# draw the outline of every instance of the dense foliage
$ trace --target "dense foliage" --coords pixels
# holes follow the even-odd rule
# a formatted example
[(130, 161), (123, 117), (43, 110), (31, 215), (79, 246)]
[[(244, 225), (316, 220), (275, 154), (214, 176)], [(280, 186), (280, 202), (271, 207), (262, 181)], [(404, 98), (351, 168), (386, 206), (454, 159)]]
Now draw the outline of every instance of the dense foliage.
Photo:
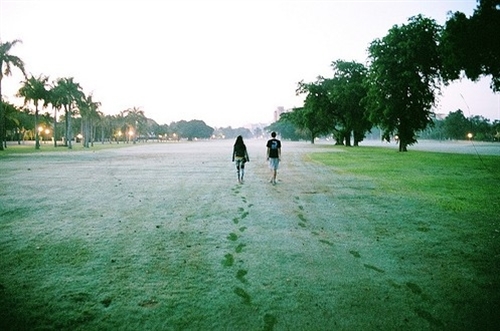
[(492, 122), (490, 120), (478, 115), (466, 117), (461, 109), (450, 113), (443, 119), (435, 119), (432, 126), (424, 131), (419, 133), (419, 138), (442, 140), (469, 140), (497, 142), (500, 141), (500, 122), (499, 120)]
[(410, 19), (408, 24), (391, 28), (387, 36), (372, 42), (369, 48), (371, 62), (368, 92), (366, 101), (370, 111), (370, 120), (384, 129), (383, 138), (389, 141), (395, 135), (399, 141), (399, 151), (406, 151), (408, 146), (417, 142), (416, 133), (426, 128), (432, 121), (431, 117), (440, 73), (440, 58), (438, 52), (437, 42), (439, 34), (439, 27), (433, 20), (418, 16)]
[(470, 79), (474, 81), (478, 79), (482, 76), (491, 76), (491, 89), (500, 93), (500, 0), (480, 0), (477, 8), (471, 17), (466, 17), (465, 13), (457, 12), (453, 13), (448, 19), (445, 25), (441, 40), (441, 52), (443, 55), (443, 77), (453, 80), (460, 78), (462, 72)]

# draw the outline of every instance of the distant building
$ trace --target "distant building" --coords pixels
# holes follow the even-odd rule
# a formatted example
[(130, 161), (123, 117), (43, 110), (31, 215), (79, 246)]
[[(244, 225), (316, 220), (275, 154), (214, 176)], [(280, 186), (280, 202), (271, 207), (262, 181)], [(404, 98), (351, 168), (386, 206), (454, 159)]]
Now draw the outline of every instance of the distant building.
[(276, 107), (278, 108), (274, 111), (273, 122), (277, 122), (279, 119), (281, 114), (286, 112), (284, 108), (285, 107), (279, 106), (281, 107)]

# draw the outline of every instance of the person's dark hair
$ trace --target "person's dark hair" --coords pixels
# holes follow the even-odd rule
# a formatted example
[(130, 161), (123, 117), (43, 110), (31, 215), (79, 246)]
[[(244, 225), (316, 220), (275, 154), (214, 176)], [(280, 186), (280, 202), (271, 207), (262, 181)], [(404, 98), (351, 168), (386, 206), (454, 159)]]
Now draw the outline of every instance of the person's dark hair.
[(239, 136), (237, 136), (234, 146), (240, 145), (244, 145), (243, 138), (240, 134)]
[(276, 132), (273, 131), (271, 134), (271, 135), (274, 139), (276, 136)]

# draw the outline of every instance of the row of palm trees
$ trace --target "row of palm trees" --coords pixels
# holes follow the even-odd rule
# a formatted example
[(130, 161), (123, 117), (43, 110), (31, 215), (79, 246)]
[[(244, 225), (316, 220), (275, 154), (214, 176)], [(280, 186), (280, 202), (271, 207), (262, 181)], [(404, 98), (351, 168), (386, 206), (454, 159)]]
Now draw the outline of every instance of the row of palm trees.
[[(74, 82), (73, 78), (61, 78), (55, 81), (53, 85), (49, 85), (49, 77), (42, 75), (36, 77), (32, 76), (26, 79), (19, 90), (16, 96), (24, 98), (24, 106), (32, 102), (35, 107), (35, 128), (38, 127), (40, 107), (46, 108), (50, 103), (54, 111), (54, 123), (53, 131), (57, 133), (57, 112), (64, 108), (65, 118), (65, 137), (64, 141), (68, 148), (72, 148), (71, 141), (72, 141), (71, 118), (78, 109), (76, 106), (85, 105), (85, 109), (90, 108), (91, 104), (85, 104), (87, 99), (78, 83)], [(40, 147), (38, 130), (35, 130), (35, 149)], [(55, 146), (57, 146), (57, 139), (54, 139)], [(92, 108), (97, 111), (97, 106)]]
[(143, 111), (136, 107), (122, 111), (118, 117), (119, 120), (113, 120), (114, 117), (106, 116), (99, 110), (101, 103), (94, 100), (92, 94), (86, 95), (80, 85), (71, 78), (59, 78), (50, 84), (49, 77), (42, 75), (36, 77), (32, 75), (27, 77), (24, 62), (18, 57), (10, 54), (11, 50), (21, 40), (15, 40), (10, 42), (0, 43), (0, 150), (3, 150), (6, 142), (6, 103), (2, 101), (1, 85), (3, 77), (12, 75), (12, 69), (16, 68), (22, 72), (25, 78), (16, 96), (24, 99), (24, 106), (34, 104), (35, 111), (34, 122), (35, 148), (40, 149), (40, 140), (38, 128), (40, 110), (51, 106), (54, 112), (53, 120), (54, 146), (57, 146), (57, 126), (58, 112), (65, 111), (63, 116), (65, 125), (63, 144), (71, 149), (73, 136), (71, 119), (76, 116), (81, 117), (81, 132), (84, 146), (88, 148), (94, 139), (96, 125), (100, 125), (103, 131), (102, 138), (104, 140), (104, 128), (112, 123), (119, 125), (118, 130), (124, 125), (130, 130), (136, 132), (139, 126), (143, 127), (147, 120)]

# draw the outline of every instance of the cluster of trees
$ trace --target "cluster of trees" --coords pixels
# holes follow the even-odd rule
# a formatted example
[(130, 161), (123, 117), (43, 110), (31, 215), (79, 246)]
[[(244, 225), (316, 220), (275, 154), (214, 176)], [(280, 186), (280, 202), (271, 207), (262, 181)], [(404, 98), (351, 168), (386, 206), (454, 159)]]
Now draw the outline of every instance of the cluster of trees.
[[(199, 120), (173, 122), (169, 125), (160, 125), (145, 116), (144, 111), (137, 107), (133, 107), (122, 111), (115, 115), (104, 115), (99, 109), (101, 103), (94, 100), (92, 94), (85, 94), (81, 86), (72, 78), (59, 78), (49, 83), (49, 77), (42, 75), (35, 77), (26, 75), (24, 63), (19, 57), (10, 54), (11, 49), (21, 40), (15, 40), (11, 42), (0, 43), (0, 97), (2, 77), (11, 75), (13, 67), (18, 68), (23, 74), (25, 79), (21, 84), (16, 96), (24, 99), (24, 107), (18, 107), (0, 98), (0, 150), (5, 149), (7, 139), (20, 142), (26, 139), (35, 139), (35, 149), (40, 149), (40, 141), (51, 140), (56, 147), (60, 140), (63, 145), (72, 148), (72, 142), (74, 138), (81, 139), (84, 146), (89, 147), (96, 141), (135, 142), (140, 139), (152, 139), (179, 140), (183, 138), (190, 140), (197, 138), (210, 138), (215, 130)], [(39, 113), (50, 106), (53, 110), (53, 115), (48, 112)], [(28, 107), (34, 107), (34, 112)]]
[[(305, 95), (304, 106), (283, 114), (278, 121), (269, 128), (292, 138), (308, 136), (312, 143), (317, 136), (333, 134), (338, 144), (351, 145), (351, 136), (356, 146), (373, 127), (381, 128), (383, 140), (389, 140), (393, 137), (399, 141), (399, 151), (406, 151), (407, 147), (417, 142), (417, 136), (435, 124), (432, 110), (441, 86), (463, 75), (472, 80), (485, 76), (492, 76), (491, 89), (496, 92), (500, 91), (500, 0), (480, 0), (474, 15), (468, 18), (461, 12), (452, 13), (443, 27), (437, 24), (434, 20), (420, 15), (410, 18), (407, 24), (392, 27), (385, 37), (373, 41), (369, 46), (369, 65), (339, 60), (332, 62), (333, 78), (318, 77), (316, 81), (308, 83), (300, 81), (296, 93)], [(491, 126), (498, 129), (498, 122)]]
[(495, 121), (491, 124), (490, 120), (479, 115), (466, 117), (461, 109), (454, 112), (450, 112), (444, 119), (438, 119), (434, 120), (434, 124), (426, 130), (420, 134), (421, 138), (425, 139), (448, 140), (446, 139), (457, 140), (471, 139), (481, 141), (500, 141), (500, 121)]
[[(6, 113), (6, 141), (16, 141), (20, 144), (26, 140), (35, 140), (36, 149), (40, 148), (40, 143), (49, 141), (56, 146), (62, 141), (62, 146), (70, 147), (71, 141), (67, 138), (67, 132), (79, 132), (74, 136), (75, 140), (82, 143), (84, 147), (92, 147), (94, 142), (125, 143), (133, 143), (150, 140), (175, 141), (183, 139), (193, 140), (198, 138), (202, 139), (211, 138), (215, 130), (200, 120), (182, 121), (160, 125), (153, 120), (146, 117), (144, 111), (136, 107), (124, 110), (115, 115), (105, 115), (98, 111), (94, 113), (81, 105), (73, 111), (73, 117), (69, 124), (69, 129), (64, 125), (59, 125), (54, 116), (48, 112), (37, 115), (27, 108), (18, 109), (12, 104), (4, 102), (3, 106)], [(59, 117), (60, 123), (67, 123), (65, 113)]]
[(214, 131), (214, 135), (216, 138), (225, 139), (231, 139), (235, 138), (240, 135), (244, 138), (247, 139), (262, 135), (262, 130), (258, 129), (254, 132), (247, 128), (241, 128), (243, 127), (238, 128), (226, 127), (224, 128), (219, 128)]

